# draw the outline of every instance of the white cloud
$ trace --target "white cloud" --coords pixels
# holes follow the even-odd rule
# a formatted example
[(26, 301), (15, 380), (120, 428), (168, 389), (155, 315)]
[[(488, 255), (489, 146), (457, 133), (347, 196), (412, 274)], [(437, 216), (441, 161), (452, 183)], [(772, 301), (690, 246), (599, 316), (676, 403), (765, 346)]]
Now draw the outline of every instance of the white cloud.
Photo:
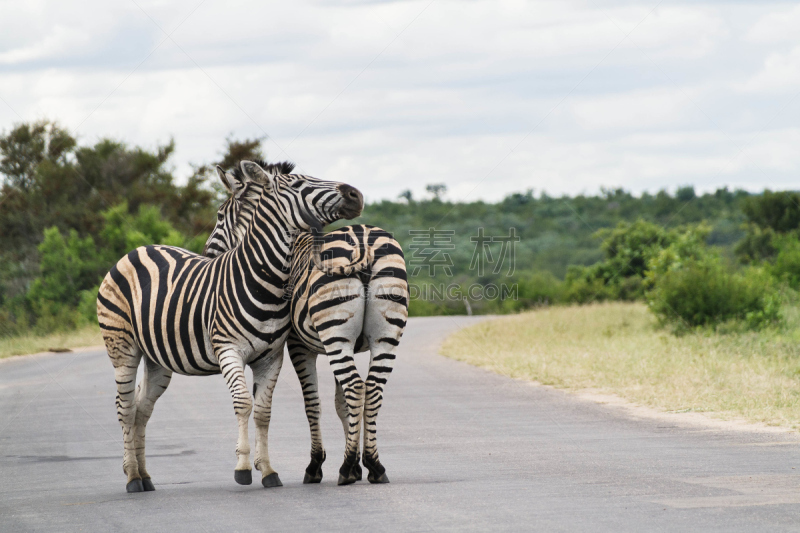
[(699, 96), (697, 89), (680, 91), (673, 87), (661, 88), (608, 95), (591, 96), (575, 99), (571, 107), (579, 126), (584, 129), (599, 131), (627, 130), (629, 131), (658, 129), (686, 122), (686, 113), (691, 110), (691, 102)]
[(790, 91), (794, 92), (800, 89), (800, 45), (785, 53), (772, 53), (765, 59), (763, 69), (741, 86), (744, 90), (750, 92), (777, 93)]
[[(160, 2), (116, 3), (89, 1), (78, 6), (46, 1), (0, 4), (0, 99), (0, 130), (16, 121), (50, 117), (77, 131), (85, 143), (107, 135), (151, 147), (175, 137), (177, 172), (188, 174), (188, 163), (214, 160), (229, 132), (239, 137), (272, 136), (265, 144), (270, 157), (294, 159), (306, 173), (353, 182), (371, 198), (393, 197), (408, 187), (421, 196), (427, 183), (447, 182), (451, 198), (495, 198), (531, 187), (551, 193), (597, 191), (601, 185), (650, 190), (693, 182), (712, 188), (727, 183), (756, 187), (769, 178), (782, 183), (800, 170), (795, 141), (800, 108), (790, 105), (770, 122), (787, 91), (800, 85), (800, 39), (780, 20), (800, 12), (757, 2), (728, 5), (708, 1), (650, 6), (620, 1), (597, 3), (541, 1), (438, 0), (423, 11), (429, 1), (367, 2)], [(767, 126), (743, 155), (736, 159), (738, 148)]]
[(800, 28), (800, 6), (795, 6), (791, 8), (778, 8), (760, 17), (747, 33), (746, 37), (750, 41), (756, 43), (766, 43), (797, 42), (798, 34), (798, 28)]

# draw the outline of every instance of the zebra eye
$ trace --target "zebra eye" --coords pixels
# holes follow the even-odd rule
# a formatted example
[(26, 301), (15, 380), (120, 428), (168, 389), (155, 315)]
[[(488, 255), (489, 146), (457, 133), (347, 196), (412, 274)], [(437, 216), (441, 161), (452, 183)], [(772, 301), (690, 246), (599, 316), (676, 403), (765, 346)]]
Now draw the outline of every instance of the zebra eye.
[(224, 217), (223, 213), (218, 213), (218, 216), (217, 217), (219, 221), (221, 221), (225, 218)]
[(303, 181), (301, 180), (296, 180), (289, 186), (292, 188), (296, 190), (303, 186)]

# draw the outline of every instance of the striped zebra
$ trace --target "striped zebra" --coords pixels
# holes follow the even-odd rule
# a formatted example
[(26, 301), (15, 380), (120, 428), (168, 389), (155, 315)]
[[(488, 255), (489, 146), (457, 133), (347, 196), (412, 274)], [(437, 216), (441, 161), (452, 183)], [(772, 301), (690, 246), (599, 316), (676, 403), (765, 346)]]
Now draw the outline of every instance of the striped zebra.
[[(289, 355), (301, 383), (311, 435), (311, 458), (303, 483), (319, 483), (322, 478), (322, 465), (326, 456), (319, 427), (320, 413), (316, 359), (319, 352), (327, 355), (336, 379), (336, 411), (342, 422), (346, 439), (344, 463), (339, 471), (339, 484), (349, 484), (361, 479), (359, 460), (360, 424), (364, 421), (363, 462), (369, 471), (368, 480), (373, 483), (385, 483), (389, 481), (377, 454), (376, 419), (382, 403), (384, 386), (393, 367), (395, 351), (406, 325), (408, 292), (405, 264), (402, 249), (389, 233), (379, 228), (363, 225), (355, 225), (335, 230), (317, 239), (307, 233), (299, 236), (295, 243), (287, 296), (291, 298), (292, 327), (288, 339)], [(208, 239), (204, 253), (212, 257), (224, 252), (238, 242), (248, 224), (263, 185), (236, 170), (227, 173), (218, 167), (218, 175), (232, 196), (218, 209), (217, 224)], [(367, 350), (371, 352), (369, 374), (363, 382), (354, 365), (353, 354)]]
[[(139, 247), (117, 262), (100, 286), (97, 304), (99, 321), (110, 359), (113, 363), (118, 391), (116, 405), (124, 442), (123, 470), (127, 477), (127, 492), (155, 490), (145, 466), (145, 429), (154, 405), (169, 384), (173, 372), (188, 375), (222, 374), (230, 391), (239, 428), (234, 479), (241, 484), (252, 483), (248, 434), (248, 417), (253, 411), (256, 428), (255, 466), (261, 473), (263, 487), (281, 486), (280, 477), (270, 466), (267, 443), (272, 393), (283, 361), (283, 347), (290, 328), (289, 303), (283, 296), (290, 269), (290, 255), (297, 233), (343, 218), (359, 216), (364, 203), (360, 192), (348, 185), (299, 175), (285, 175), (272, 167), (267, 172), (256, 163), (245, 161), (240, 163), (242, 174), (266, 184), (252, 209), (251, 222), (241, 235), (240, 243), (213, 260), (179, 248), (159, 245)], [(250, 365), (254, 378), (253, 396), (247, 389), (244, 367)], [(144, 378), (136, 388), (136, 373), (144, 355)]]

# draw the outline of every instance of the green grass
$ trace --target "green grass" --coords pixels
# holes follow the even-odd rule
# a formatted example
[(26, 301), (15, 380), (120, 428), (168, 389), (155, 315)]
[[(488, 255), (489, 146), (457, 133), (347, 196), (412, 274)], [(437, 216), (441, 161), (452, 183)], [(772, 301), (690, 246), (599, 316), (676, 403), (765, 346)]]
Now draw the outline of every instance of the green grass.
[(25, 335), (0, 339), (0, 358), (19, 355), (50, 351), (54, 349), (68, 349), (86, 346), (103, 345), (103, 339), (98, 325), (90, 325), (73, 331), (52, 334), (44, 336)]
[(657, 327), (655, 319), (643, 304), (608, 303), (581, 307), (553, 307), (485, 322), (458, 332), (447, 339), (441, 349), (441, 354), (512, 377), (528, 379), (569, 390), (593, 389), (618, 395), (630, 401), (667, 411), (700, 411), (725, 419), (740, 417), (750, 421), (797, 428), (800, 424), (800, 308), (785, 308), (786, 326), (781, 330), (721, 334), (693, 333), (677, 337)]

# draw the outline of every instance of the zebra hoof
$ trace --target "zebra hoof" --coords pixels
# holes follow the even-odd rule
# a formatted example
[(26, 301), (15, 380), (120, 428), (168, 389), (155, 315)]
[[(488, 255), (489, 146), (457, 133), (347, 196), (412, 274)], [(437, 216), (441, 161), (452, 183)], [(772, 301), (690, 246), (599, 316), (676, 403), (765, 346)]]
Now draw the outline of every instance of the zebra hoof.
[(367, 478), (370, 483), (389, 483), (389, 480), (385, 473), (385, 467), (380, 462), (377, 457), (370, 456), (365, 453), (363, 460), (364, 465), (369, 471)]
[(235, 470), (234, 474), (234, 478), (237, 483), (241, 485), (248, 485), (252, 484), (252, 474), (251, 470)]
[(304, 484), (313, 484), (320, 483), (322, 479), (322, 475), (321, 471), (317, 474), (312, 475), (308, 472), (305, 473), (303, 481)]
[(306, 467), (303, 483), (305, 484), (320, 483), (323, 477), (322, 464), (326, 458), (326, 454), (324, 450), (320, 452), (314, 453), (311, 454), (311, 460), (307, 468)]
[(143, 483), (141, 479), (135, 479), (127, 483), (126, 487), (126, 491), (129, 493), (143, 492), (144, 490)]
[(338, 485), (344, 485), (351, 484), (361, 479), (360, 467), (357, 462), (357, 457), (354, 453), (351, 457), (345, 457), (345, 460), (339, 470), (339, 474)]
[(281, 481), (277, 473), (273, 473), (263, 478), (262, 479), (262, 483), (263, 487), (267, 488), (278, 487), (283, 486)]
[(385, 473), (376, 478), (371, 474), (372, 473), (368, 474), (368, 481), (373, 484), (377, 484), (390, 483), (389, 479), (388, 478)]
[(146, 479), (142, 479), (143, 490), (146, 491), (155, 491), (155, 488), (153, 483), (151, 479), (149, 478), (144, 478)]
[(355, 483), (356, 479), (354, 476), (346, 477), (341, 474), (340, 473), (338, 481), (338, 485), (347, 485)]

